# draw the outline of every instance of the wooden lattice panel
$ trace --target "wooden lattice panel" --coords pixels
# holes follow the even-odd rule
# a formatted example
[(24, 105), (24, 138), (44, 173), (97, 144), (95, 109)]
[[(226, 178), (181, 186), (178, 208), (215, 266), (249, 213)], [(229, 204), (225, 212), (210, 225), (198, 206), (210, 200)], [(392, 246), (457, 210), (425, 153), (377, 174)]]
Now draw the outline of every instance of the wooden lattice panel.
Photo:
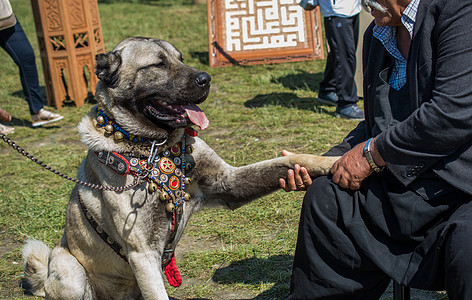
[(211, 66), (222, 66), (234, 64), (238, 65), (272, 63), (318, 59), (324, 58), (320, 13), (318, 9), (311, 11), (306, 11), (298, 5), (299, 0), (208, 0), (209, 57)]
[(92, 96), (98, 80), (93, 74), (95, 62), (95, 54), (105, 52), (102, 35), (97, 0), (31, 0), (45, 78), (47, 95), (49, 104), (61, 108), (65, 100), (72, 100), (75, 105), (79, 106), (83, 105), (86, 98)]

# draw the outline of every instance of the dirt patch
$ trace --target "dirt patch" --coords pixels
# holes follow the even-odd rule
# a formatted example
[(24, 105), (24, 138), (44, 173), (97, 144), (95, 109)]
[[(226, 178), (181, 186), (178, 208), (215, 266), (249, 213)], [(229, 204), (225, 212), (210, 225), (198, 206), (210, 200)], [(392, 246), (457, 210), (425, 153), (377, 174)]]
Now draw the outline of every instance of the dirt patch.
[[(21, 259), (17, 259), (16, 255), (10, 255), (15, 251), (16, 251), (22, 247), (22, 242), (5, 235), (6, 234), (3, 230), (0, 234), (0, 251), (1, 269), (8, 268), (8, 271), (11, 271), (11, 266), (13, 265), (18, 268), (21, 268)], [(19, 286), (20, 280), (21, 279), (14, 274), (6, 273), (1, 272), (0, 281), (0, 299), (10, 299), (13, 297), (19, 297), (23, 295)]]
[[(230, 300), (231, 299), (253, 299), (257, 296), (246, 290), (236, 290), (227, 288), (223, 288), (216, 282), (212, 280), (206, 281), (200, 280), (195, 278), (187, 277), (182, 273), (182, 281), (181, 290), (183, 290), (194, 285), (207, 285), (209, 289), (214, 291), (212, 299)], [(184, 260), (185, 254), (193, 252), (206, 252), (219, 249), (225, 245), (217, 240), (211, 240), (204, 238), (198, 238), (184, 234), (178, 244), (176, 251), (176, 259), (177, 263)], [(174, 300), (181, 299), (189, 299), (178, 290), (171, 298)]]

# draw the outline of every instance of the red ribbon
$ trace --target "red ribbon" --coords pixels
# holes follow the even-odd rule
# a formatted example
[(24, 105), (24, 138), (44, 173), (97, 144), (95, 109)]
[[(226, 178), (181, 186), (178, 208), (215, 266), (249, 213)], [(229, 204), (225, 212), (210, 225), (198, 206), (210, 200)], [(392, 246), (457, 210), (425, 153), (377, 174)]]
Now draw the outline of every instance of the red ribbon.
[(164, 271), (170, 285), (174, 287), (178, 287), (182, 284), (182, 279), (180, 273), (177, 268), (174, 255), (173, 253), (171, 260), (167, 266), (165, 267)]
[(185, 134), (186, 132), (189, 136), (194, 137), (198, 136), (198, 132), (192, 128), (191, 127), (187, 127), (186, 129), (185, 127)]

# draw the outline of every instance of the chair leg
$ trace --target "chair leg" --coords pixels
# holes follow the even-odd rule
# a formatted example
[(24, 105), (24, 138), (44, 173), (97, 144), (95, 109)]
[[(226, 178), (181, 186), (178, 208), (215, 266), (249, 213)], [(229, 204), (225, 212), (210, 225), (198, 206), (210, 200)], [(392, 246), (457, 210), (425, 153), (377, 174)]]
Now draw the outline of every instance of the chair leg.
[(410, 288), (400, 284), (395, 281), (393, 283), (393, 299), (396, 300), (410, 300)]

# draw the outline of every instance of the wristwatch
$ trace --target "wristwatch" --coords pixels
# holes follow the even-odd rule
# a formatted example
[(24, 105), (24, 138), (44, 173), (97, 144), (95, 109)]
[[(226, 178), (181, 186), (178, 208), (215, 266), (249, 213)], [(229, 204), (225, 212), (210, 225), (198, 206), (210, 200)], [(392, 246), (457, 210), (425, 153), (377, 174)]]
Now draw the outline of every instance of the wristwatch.
[(364, 151), (364, 156), (365, 156), (371, 168), (377, 173), (382, 171), (386, 168), (384, 167), (380, 167), (374, 162), (371, 151), (370, 146), (372, 139), (371, 137), (370, 139), (368, 139), (364, 146), (363, 153)]

